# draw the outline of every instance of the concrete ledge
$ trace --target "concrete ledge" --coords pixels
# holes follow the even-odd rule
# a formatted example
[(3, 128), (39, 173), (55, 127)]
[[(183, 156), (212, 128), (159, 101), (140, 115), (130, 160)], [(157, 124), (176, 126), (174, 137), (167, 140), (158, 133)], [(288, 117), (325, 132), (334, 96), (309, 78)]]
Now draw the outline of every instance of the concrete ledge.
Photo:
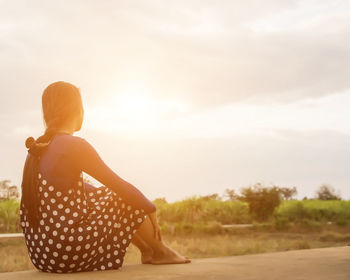
[(86, 280), (99, 279), (107, 280), (111, 279), (130, 280), (185, 279), (207, 279), (230, 280), (234, 279), (245, 280), (245, 279), (294, 280), (304, 279), (311, 280), (346, 280), (350, 279), (350, 246), (302, 250), (296, 250), (283, 252), (238, 256), (214, 258), (192, 259), (192, 263), (188, 264), (156, 265), (125, 265), (121, 269), (105, 271), (85, 272), (66, 274), (46, 273), (38, 271), (28, 271), (1, 273), (0, 276), (1, 280), (24, 280), (31, 279), (35, 280), (48, 279), (72, 279), (77, 280), (82, 279)]

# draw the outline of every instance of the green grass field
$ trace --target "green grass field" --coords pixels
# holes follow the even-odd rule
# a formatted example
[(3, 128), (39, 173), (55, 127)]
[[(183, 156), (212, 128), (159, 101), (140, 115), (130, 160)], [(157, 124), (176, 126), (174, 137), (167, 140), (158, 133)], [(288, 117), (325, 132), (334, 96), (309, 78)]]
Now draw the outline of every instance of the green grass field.
[[(221, 233), (221, 224), (243, 224), (256, 222), (249, 212), (249, 203), (240, 201), (225, 201), (200, 197), (191, 197), (180, 201), (168, 203), (160, 199), (154, 201), (157, 208), (158, 219), (163, 232), (170, 233), (194, 233)], [(305, 225), (308, 224), (321, 226), (328, 223), (334, 223), (341, 226), (346, 226), (350, 224), (350, 201), (338, 200), (323, 201), (319, 200), (284, 200), (275, 210), (273, 214), (266, 222), (274, 224), (276, 228), (292, 226), (299, 224)], [(19, 202), (14, 200), (0, 201), (0, 232), (22, 232), (19, 223)]]

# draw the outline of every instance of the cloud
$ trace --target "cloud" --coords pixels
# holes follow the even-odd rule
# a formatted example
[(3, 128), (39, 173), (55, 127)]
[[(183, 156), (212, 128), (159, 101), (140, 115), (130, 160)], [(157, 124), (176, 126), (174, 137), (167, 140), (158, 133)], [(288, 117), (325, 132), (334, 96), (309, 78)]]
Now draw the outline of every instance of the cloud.
[[(4, 148), (2, 174), (19, 184), (26, 152), (24, 141), (27, 136), (39, 136), (42, 132), (41, 93), (49, 83), (59, 80), (71, 81), (81, 88), (85, 107), (105, 109), (111, 95), (117, 95), (135, 87), (145, 88), (160, 102), (188, 103), (190, 110), (183, 115), (170, 105), (163, 104), (168, 112), (175, 111), (176, 118), (170, 120), (162, 117), (160, 123), (148, 123), (132, 132), (129, 123), (121, 124), (129, 129), (127, 134), (116, 128), (111, 134), (101, 128), (101, 122), (120, 125), (119, 119), (103, 117), (101, 121), (93, 114), (87, 115), (86, 130), (82, 131), (83, 136), (92, 141), (107, 161), (133, 183), (157, 197), (170, 195), (174, 198), (189, 194), (189, 186), (193, 193), (207, 194), (215, 190), (246, 185), (261, 180), (287, 186), (297, 185), (301, 194), (309, 194), (322, 183), (334, 183), (336, 188), (341, 187), (348, 198), (348, 173), (346, 169), (348, 154), (350, 128), (347, 123), (349, 116), (346, 106), (349, 102), (349, 52), (350, 10), (348, 2), (319, 0), (291, 1), (260, 0), (232, 1), (183, 0), (175, 1), (90, 1), (0, 1), (0, 62), (1, 68), (0, 127), (4, 134), (0, 144)], [(134, 137), (143, 132), (145, 137)]]
[[(193, 112), (191, 107), (186, 108), (176, 103), (160, 102), (143, 106), (130, 106), (125, 102), (120, 105), (111, 102), (108, 107), (87, 107), (85, 128), (90, 131), (96, 133), (102, 132), (123, 135), (132, 135), (137, 138), (146, 138), (157, 139), (161, 138), (165, 140), (174, 139), (215, 139), (224, 138), (269, 136), (277, 138), (285, 137), (285, 131), (304, 133), (323, 131), (335, 132), (346, 135), (350, 135), (350, 127), (348, 121), (350, 114), (348, 107), (350, 99), (350, 91), (315, 98), (311, 97), (286, 103), (261, 104), (254, 102), (240, 101), (230, 104), (200, 110)], [(172, 115), (168, 116), (172, 109)]]
[[(46, 1), (3, 2), (0, 14), (1, 22), (0, 58), (3, 69), (0, 79), (2, 90), (0, 101), (3, 111), (9, 112), (15, 108), (22, 109), (40, 106), (40, 96), (43, 89), (51, 82), (58, 80), (68, 80), (81, 87), (87, 102), (93, 103), (111, 90), (117, 92), (123, 87), (140, 82), (144, 83), (158, 96), (188, 100), (198, 107), (211, 107), (253, 97), (260, 100), (289, 101), (310, 96), (317, 97), (349, 88), (349, 34), (348, 9), (334, 9), (325, 16), (311, 14), (309, 18), (304, 16), (299, 24), (295, 24), (297, 16), (309, 7), (297, 1), (242, 1), (221, 1), (220, 5), (211, 1), (179, 1), (173, 2), (153, 1), (73, 1), (63, 1), (54, 4)], [(287, 28), (278, 29), (274, 32), (267, 32), (266, 26), (279, 26), (278, 16), (290, 11), (296, 11)], [(319, 1), (311, 7), (325, 7), (325, 2)], [(265, 27), (258, 31), (256, 26), (265, 20)]]

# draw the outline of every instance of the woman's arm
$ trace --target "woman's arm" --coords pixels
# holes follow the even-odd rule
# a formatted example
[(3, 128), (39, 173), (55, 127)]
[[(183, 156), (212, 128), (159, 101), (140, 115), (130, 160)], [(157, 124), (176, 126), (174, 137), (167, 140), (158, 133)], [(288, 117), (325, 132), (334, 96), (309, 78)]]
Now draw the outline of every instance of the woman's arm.
[(123, 198), (126, 202), (133, 206), (137, 208), (142, 208), (145, 210), (145, 214), (151, 213), (156, 211), (156, 206), (148, 199), (138, 189), (128, 182), (123, 179), (110, 169), (104, 162), (91, 144), (90, 144), (84, 139), (80, 137), (76, 137), (79, 141), (78, 146), (76, 146), (75, 157), (74, 161), (76, 162), (78, 168), (93, 177), (104, 185), (110, 188)]

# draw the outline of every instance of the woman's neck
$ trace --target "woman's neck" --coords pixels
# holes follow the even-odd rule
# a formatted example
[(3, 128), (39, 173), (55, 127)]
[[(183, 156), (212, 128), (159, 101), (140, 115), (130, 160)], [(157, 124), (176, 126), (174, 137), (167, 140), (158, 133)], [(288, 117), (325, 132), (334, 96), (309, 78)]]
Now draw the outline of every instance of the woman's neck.
[(73, 126), (64, 126), (60, 128), (57, 132), (58, 133), (63, 133), (73, 135), (75, 131), (75, 130)]
[(77, 126), (77, 117), (72, 120), (63, 124), (57, 132), (58, 133), (66, 133), (72, 135), (73, 135), (76, 130)]
[(58, 135), (60, 133), (73, 135), (74, 131), (60, 129), (60, 130), (57, 131)]

